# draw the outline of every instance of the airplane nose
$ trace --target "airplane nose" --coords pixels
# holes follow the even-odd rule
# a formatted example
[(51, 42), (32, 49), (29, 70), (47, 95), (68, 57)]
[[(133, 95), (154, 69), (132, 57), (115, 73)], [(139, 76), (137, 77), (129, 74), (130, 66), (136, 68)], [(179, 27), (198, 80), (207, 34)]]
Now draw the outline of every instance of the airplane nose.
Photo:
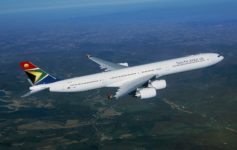
[(218, 56), (221, 62), (223, 59), (225, 58), (222, 56)]
[(219, 62), (223, 60), (225, 58), (223, 56), (219, 55), (218, 56), (217, 55), (218, 59)]

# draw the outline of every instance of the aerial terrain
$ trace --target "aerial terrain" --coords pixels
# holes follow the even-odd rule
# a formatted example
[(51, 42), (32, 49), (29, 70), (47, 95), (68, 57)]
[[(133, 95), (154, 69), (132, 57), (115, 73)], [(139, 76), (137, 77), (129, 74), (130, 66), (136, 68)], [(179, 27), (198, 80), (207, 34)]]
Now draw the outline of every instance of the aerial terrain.
[[(85, 0), (79, 3), (73, 0), (68, 1), (73, 5), (65, 5), (65, 0), (53, 1), (58, 5), (47, 4), (47, 7), (39, 2), (31, 4), (30, 0), (26, 0), (21, 4), (15, 0), (10, 0), (15, 3), (0, 2), (0, 123), (0, 150), (29, 149), (108, 149), (149, 150), (153, 149), (166, 150), (182, 149), (187, 150), (233, 150), (237, 149), (237, 15), (236, 11), (237, 3), (233, 0), (228, 0), (191, 2), (187, 0), (150, 1), (134, 0), (122, 1), (118, 3), (107, 0), (102, 0), (100, 4), (93, 4), (94, 0), (87, 4)], [(24, 73), (19, 66), (19, 62), (27, 60), (32, 62), (59, 79), (63, 79), (101, 72), (98, 66), (87, 59), (84, 55), (89, 54), (114, 62), (127, 62), (131, 66), (153, 62), (205, 52), (219, 53), (226, 58), (220, 63), (208, 68), (161, 77), (167, 81), (167, 88), (159, 91), (157, 97), (146, 100), (142, 100), (128, 96), (117, 100), (107, 100), (107, 94), (117, 89), (101, 89), (76, 93), (51, 93), (44, 91), (26, 98), (20, 97), (27, 92), (30, 85)]]

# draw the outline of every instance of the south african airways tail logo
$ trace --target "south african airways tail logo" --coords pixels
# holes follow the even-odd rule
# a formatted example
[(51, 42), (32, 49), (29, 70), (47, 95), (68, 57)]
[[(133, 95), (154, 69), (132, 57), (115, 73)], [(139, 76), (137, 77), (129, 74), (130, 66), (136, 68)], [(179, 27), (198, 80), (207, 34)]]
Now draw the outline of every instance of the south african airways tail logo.
[(32, 83), (32, 84), (36, 85), (37, 84), (44, 84), (51, 83), (57, 81), (56, 78), (50, 75), (41, 69), (36, 66), (33, 63), (26, 61), (20, 63), (21, 68), (23, 69), (28, 77)]

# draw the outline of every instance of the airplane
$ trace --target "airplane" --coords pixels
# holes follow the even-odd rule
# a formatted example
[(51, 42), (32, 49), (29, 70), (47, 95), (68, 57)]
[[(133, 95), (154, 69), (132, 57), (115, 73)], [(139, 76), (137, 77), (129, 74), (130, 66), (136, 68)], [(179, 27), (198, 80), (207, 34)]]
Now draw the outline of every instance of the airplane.
[(31, 84), (30, 91), (23, 95), (22, 97), (26, 97), (38, 92), (45, 90), (49, 90), (51, 92), (79, 92), (91, 90), (99, 88), (109, 87), (118, 88), (117, 92), (113, 94), (108, 94), (108, 99), (117, 99), (122, 97), (126, 95), (131, 95), (138, 98), (143, 99), (151, 98), (157, 96), (157, 90), (165, 89), (167, 85), (166, 80), (159, 78), (172, 74), (193, 70), (208, 67), (218, 63), (224, 59), (224, 57), (216, 53), (202, 53), (200, 54), (192, 55), (184, 57), (167, 60), (141, 65), (130, 67), (129, 68), (128, 63), (113, 63), (102, 59), (87, 55), (88, 59), (98, 64), (103, 71), (103, 72), (94, 74), (62, 80), (58, 80), (53, 76), (49, 74), (32, 63), (28, 61), (19, 62), (21, 67), (29, 78), (28, 80)]

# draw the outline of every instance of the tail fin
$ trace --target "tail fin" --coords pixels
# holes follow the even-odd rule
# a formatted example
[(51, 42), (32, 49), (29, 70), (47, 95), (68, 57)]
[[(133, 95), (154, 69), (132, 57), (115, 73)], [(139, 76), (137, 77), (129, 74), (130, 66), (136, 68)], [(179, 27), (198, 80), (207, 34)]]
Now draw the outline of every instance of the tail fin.
[(51, 83), (56, 81), (58, 80), (54, 77), (50, 75), (43, 70), (38, 67), (32, 63), (27, 61), (23, 61), (25, 62), (20, 62), (20, 65), (21, 67), (24, 71), (28, 77), (30, 82), (32, 83), (32, 85), (46, 84)]

